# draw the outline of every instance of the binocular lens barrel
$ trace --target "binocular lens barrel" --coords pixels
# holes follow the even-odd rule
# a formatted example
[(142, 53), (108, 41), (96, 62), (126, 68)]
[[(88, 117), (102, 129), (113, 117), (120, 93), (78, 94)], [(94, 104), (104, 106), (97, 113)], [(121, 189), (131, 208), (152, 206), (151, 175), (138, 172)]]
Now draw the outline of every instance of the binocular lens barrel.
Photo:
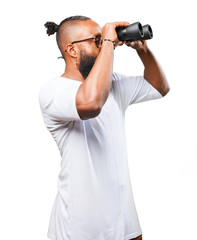
[(151, 26), (147, 24), (148, 25), (144, 25), (143, 28), (144, 35), (142, 39), (142, 40), (151, 39), (153, 38), (153, 34)]
[(131, 41), (142, 40), (151, 39), (153, 36), (153, 34), (151, 26), (147, 24), (142, 27), (141, 23), (140, 22), (136, 22), (126, 27), (117, 27), (116, 30), (118, 38), (121, 41), (127, 41), (127, 40)]

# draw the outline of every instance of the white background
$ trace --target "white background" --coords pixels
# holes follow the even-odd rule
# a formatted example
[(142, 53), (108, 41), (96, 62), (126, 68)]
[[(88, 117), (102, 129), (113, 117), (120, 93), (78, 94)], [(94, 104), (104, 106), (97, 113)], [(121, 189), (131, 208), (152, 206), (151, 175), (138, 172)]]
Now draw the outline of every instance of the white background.
[[(57, 146), (45, 126), (42, 118), (38, 100), (38, 94), (42, 85), (54, 77), (62, 75), (64, 68), (64, 61), (56, 58), (61, 55), (56, 44), (55, 35), (48, 37), (44, 25), (45, 21), (53, 21), (58, 24), (67, 17), (74, 15), (84, 15), (90, 17), (102, 27), (106, 22), (119, 21), (140, 22), (144, 25), (149, 23), (153, 30), (154, 38), (148, 41), (149, 46), (162, 66), (172, 90), (163, 98), (130, 106), (126, 112), (126, 127), (128, 155), (134, 198), (145, 240), (188, 239), (196, 239), (197, 213), (197, 185), (197, 141), (196, 90), (197, 86), (196, 71), (196, 8), (191, 0), (185, 1), (158, 1), (154, 0), (148, 1), (57, 1), (46, 0), (38, 1), (19, 1), (6, 1), (1, 7), (1, 42), (0, 46), (1, 68), (1, 92), (0, 96), (1, 122), (0, 190), (0, 234), (2, 240), (30, 240), (47, 239), (46, 235), (52, 206), (57, 190), (57, 180), (60, 168), (60, 156)], [(143, 66), (135, 51), (123, 45), (115, 50), (114, 65), (114, 71), (126, 74), (135, 75), (143, 75)]]

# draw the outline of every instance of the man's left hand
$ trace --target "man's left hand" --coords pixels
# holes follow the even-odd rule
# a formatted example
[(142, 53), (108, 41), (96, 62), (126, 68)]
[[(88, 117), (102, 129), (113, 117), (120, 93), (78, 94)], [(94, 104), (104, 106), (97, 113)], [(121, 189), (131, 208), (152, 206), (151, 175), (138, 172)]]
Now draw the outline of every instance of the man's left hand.
[(145, 40), (138, 40), (134, 41), (124, 41), (124, 42), (127, 46), (131, 47), (137, 51), (142, 51), (146, 52), (148, 47), (147, 45), (147, 41)]

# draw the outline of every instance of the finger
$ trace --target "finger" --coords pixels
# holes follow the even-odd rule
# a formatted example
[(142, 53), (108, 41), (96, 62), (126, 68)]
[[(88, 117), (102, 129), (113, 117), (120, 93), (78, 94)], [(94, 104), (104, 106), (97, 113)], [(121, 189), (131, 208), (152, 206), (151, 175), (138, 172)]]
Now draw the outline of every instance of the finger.
[(120, 26), (127, 26), (131, 24), (128, 22), (115, 22), (113, 23), (117, 26), (115, 27)]
[(137, 44), (136, 41), (128, 41), (127, 40), (126, 45), (131, 47), (135, 49), (137, 48)]
[(121, 42), (119, 42), (115, 44), (115, 48), (122, 45)]
[[(130, 43), (130, 46), (133, 47), (136, 45), (134, 41)], [(128, 42), (128, 44), (129, 44), (129, 43)]]
[(131, 46), (135, 47), (139, 47), (140, 45), (140, 41), (136, 40), (137, 41), (133, 41), (131, 44)]
[(132, 45), (130, 44), (135, 45), (135, 42), (133, 41), (126, 40), (125, 43), (126, 45), (130, 46)]
[(137, 46), (141, 47), (142, 45), (142, 43), (139, 39), (136, 44), (137, 44)]
[(123, 41), (119, 41), (118, 46), (121, 46), (125, 43)]

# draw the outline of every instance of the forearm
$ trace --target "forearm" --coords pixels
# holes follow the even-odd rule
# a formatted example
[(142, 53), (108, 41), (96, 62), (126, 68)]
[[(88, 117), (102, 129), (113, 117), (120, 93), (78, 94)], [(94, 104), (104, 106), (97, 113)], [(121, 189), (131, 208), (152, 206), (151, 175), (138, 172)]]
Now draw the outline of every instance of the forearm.
[(144, 72), (144, 78), (154, 87), (160, 92), (162, 96), (165, 96), (168, 92), (170, 89), (170, 88), (165, 75), (159, 63), (154, 56), (150, 49), (147, 46), (146, 50), (142, 49), (141, 49), (137, 51), (138, 55), (143, 63), (144, 67), (145, 67)]
[(113, 60), (114, 54), (113, 43), (109, 42), (110, 41), (105, 41), (102, 46), (101, 50), (96, 60), (92, 69), (83, 84), (81, 84), (81, 91), (83, 91), (83, 96), (87, 99), (83, 101), (86, 102), (90, 104), (94, 104), (96, 107), (101, 109), (104, 104), (106, 101), (110, 90), (112, 81), (113, 65)]

